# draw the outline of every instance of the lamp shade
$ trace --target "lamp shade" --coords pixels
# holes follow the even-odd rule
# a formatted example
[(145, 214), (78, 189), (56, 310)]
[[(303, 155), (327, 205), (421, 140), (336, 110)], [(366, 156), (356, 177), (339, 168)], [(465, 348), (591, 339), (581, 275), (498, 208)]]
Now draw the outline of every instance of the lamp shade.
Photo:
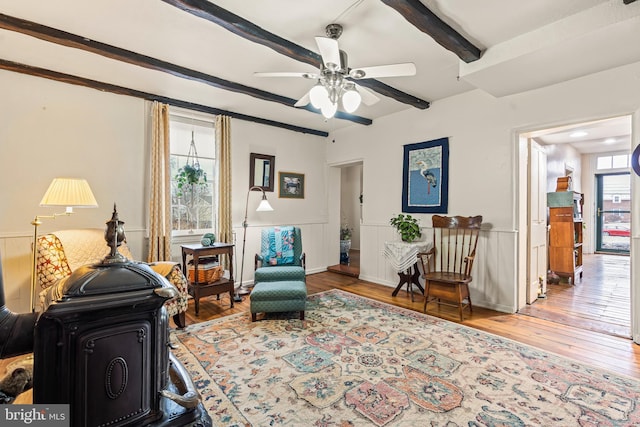
[(263, 198), (260, 203), (256, 210), (256, 211), (260, 212), (267, 211), (272, 211), (274, 210), (266, 198)]
[(327, 89), (323, 86), (321, 82), (319, 82), (310, 90), (309, 95), (311, 103), (315, 108), (320, 108), (324, 105), (329, 102), (329, 97)]
[(99, 207), (88, 183), (85, 179), (63, 178), (55, 178), (51, 183), (40, 203), (40, 206), (55, 206), (78, 207)]
[(335, 114), (337, 110), (337, 104), (335, 103), (329, 102), (321, 107), (321, 112), (324, 117), (328, 119), (333, 117)]
[(353, 84), (349, 84), (346, 88), (345, 92), (342, 96), (342, 103), (345, 110), (349, 113), (355, 112), (360, 105), (361, 101), (361, 96), (358, 92)]

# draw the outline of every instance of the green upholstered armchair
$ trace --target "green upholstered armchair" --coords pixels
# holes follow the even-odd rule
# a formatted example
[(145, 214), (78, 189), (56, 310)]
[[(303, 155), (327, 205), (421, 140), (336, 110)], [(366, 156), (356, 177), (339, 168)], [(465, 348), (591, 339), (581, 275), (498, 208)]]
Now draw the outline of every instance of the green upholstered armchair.
[[(255, 255), (255, 266), (254, 285), (263, 282), (296, 281), (306, 282), (306, 257), (302, 245), (301, 231), (299, 227), (274, 227), (261, 230), (261, 253)], [(283, 236), (289, 235), (293, 240), (292, 242), (293, 250), (291, 255), (282, 259), (275, 259), (273, 255), (274, 249), (277, 251), (278, 248), (274, 248), (274, 244), (279, 245), (279, 239)]]

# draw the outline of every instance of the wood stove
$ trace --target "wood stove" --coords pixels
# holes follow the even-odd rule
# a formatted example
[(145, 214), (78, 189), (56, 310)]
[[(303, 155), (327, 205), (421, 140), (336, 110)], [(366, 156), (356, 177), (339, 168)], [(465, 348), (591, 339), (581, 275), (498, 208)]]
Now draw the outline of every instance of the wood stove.
[[(117, 252), (117, 247), (124, 237), (119, 238), (112, 228), (104, 234), (113, 250), (102, 263), (81, 267), (49, 289), (49, 302), (35, 325), (34, 348), (34, 403), (53, 404), (70, 403), (71, 426), (184, 426), (211, 426), (211, 420), (200, 402), (200, 398), (186, 370), (171, 353), (168, 346), (168, 318), (163, 303), (177, 293), (168, 282), (145, 264), (128, 261)], [(114, 207), (115, 225), (122, 227)]]

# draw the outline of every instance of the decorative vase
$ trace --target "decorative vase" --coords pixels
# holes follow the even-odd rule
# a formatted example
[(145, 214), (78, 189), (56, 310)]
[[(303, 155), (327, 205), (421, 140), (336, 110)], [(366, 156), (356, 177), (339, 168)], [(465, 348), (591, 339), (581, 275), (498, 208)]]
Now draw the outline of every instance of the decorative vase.
[(348, 240), (340, 240), (340, 263), (343, 264), (349, 264), (349, 251), (351, 247), (351, 241), (350, 239)]

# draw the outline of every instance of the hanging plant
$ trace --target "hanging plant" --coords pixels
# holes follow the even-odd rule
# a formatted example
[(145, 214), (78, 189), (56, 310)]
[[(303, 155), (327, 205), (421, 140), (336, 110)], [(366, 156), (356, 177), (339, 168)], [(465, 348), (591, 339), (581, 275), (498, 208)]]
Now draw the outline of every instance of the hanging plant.
[(396, 228), (396, 230), (400, 233), (402, 241), (410, 243), (421, 236), (420, 226), (419, 225), (418, 220), (410, 215), (398, 214), (398, 215), (390, 219), (390, 224)]
[(197, 151), (194, 138), (194, 133), (192, 130), (192, 136), (186, 164), (180, 168), (174, 178), (176, 182), (177, 190), (176, 195), (181, 198), (186, 190), (191, 193), (193, 202), (193, 194), (196, 190), (198, 186), (205, 186), (207, 182), (207, 178), (205, 170), (200, 167)]
[(175, 177), (177, 188), (176, 196), (181, 197), (184, 195), (184, 191), (192, 191), (195, 186), (207, 184), (207, 179), (206, 172), (200, 168), (200, 164), (196, 162), (192, 164), (187, 163), (182, 167), (178, 169), (178, 172)]

